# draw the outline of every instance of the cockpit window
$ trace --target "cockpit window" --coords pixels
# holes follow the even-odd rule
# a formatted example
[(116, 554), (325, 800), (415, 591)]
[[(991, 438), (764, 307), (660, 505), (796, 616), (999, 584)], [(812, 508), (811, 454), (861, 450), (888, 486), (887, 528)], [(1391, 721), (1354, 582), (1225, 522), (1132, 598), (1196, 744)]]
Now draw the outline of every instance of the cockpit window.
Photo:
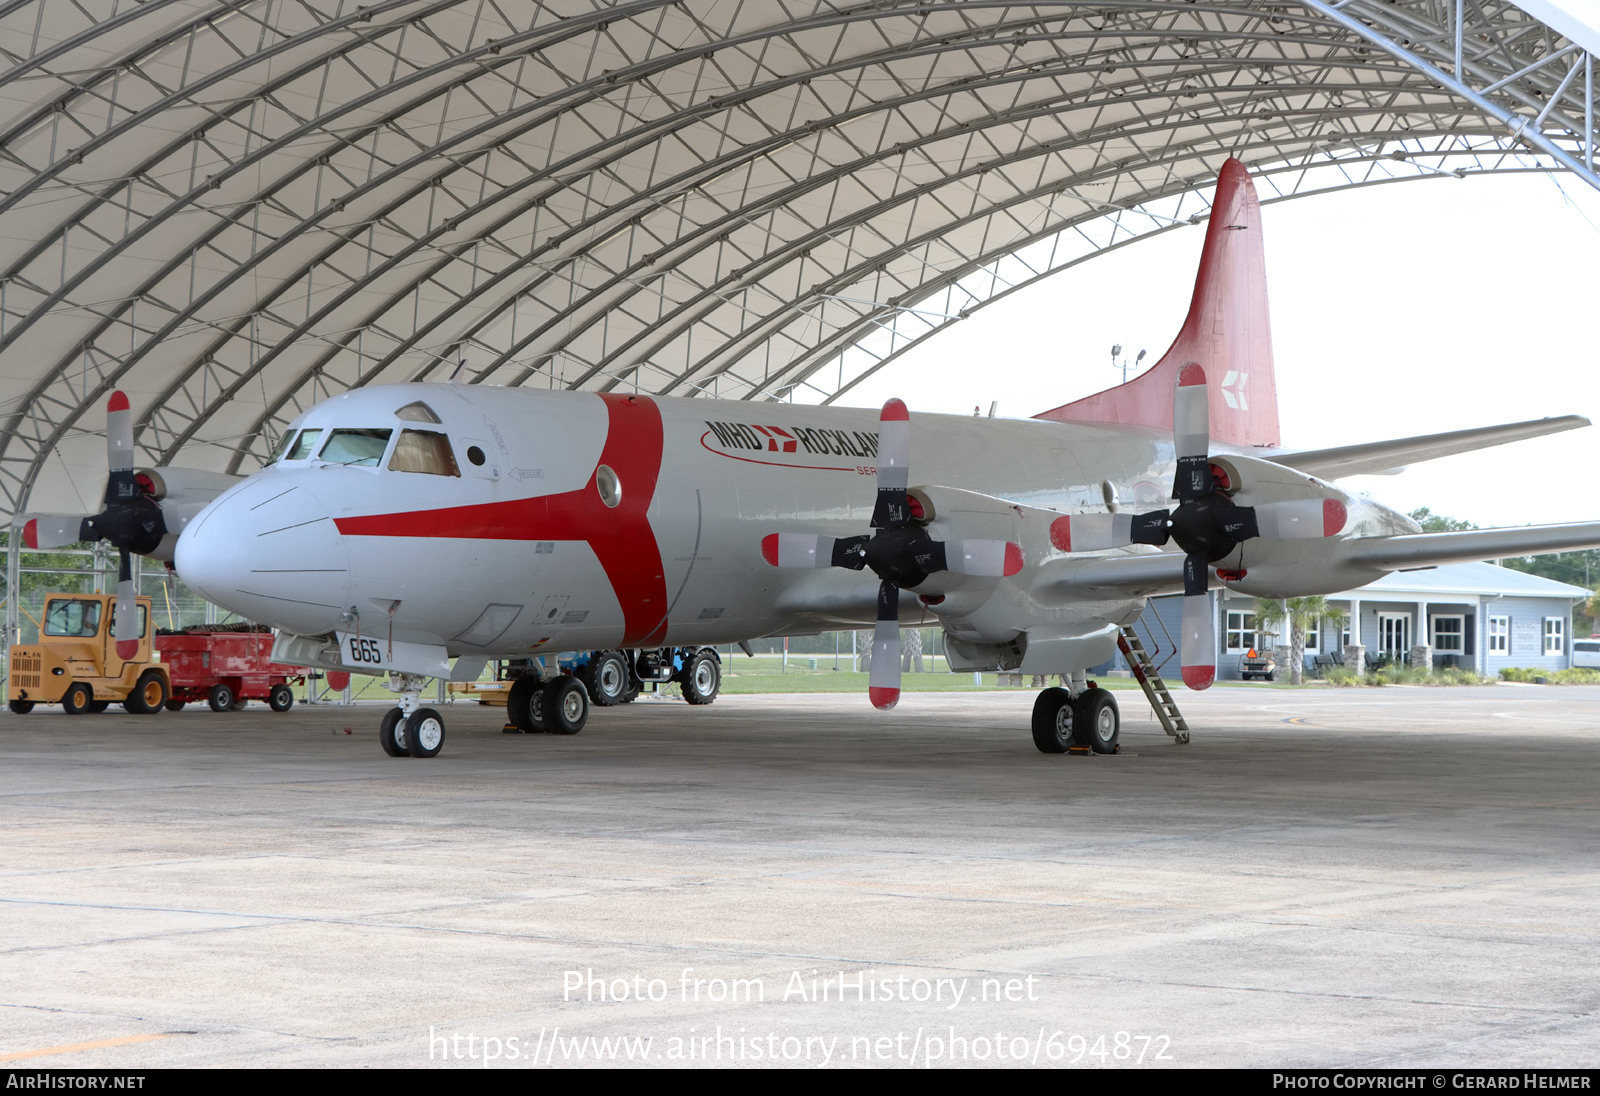
[(460, 475), (448, 438), (442, 433), (406, 429), (402, 431), (388, 466), (389, 470), (450, 476)]
[(293, 444), (282, 459), (292, 461), (305, 460), (310, 458), (322, 434), (322, 429), (309, 429), (300, 431)]
[(403, 407), (396, 411), (396, 417), (403, 420), (438, 424), (442, 421), (432, 409), (425, 403), (421, 401), (416, 401)]
[(377, 467), (388, 444), (392, 431), (388, 429), (335, 429), (319, 454), (320, 459), (326, 462), (358, 467)]

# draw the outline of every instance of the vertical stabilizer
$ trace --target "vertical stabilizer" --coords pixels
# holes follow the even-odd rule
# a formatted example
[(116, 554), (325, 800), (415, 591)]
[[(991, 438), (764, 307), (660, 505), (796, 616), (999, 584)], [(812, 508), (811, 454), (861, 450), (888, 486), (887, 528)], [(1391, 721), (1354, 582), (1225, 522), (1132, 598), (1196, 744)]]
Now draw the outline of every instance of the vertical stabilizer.
[(1155, 366), (1129, 382), (1043, 413), (1036, 418), (1079, 423), (1136, 425), (1172, 431), (1173, 396), (1179, 370), (1188, 363), (1199, 363), (1208, 379), (1211, 435), (1214, 442), (1241, 447), (1279, 445), (1279, 430), (1261, 230), (1260, 207), (1247, 171), (1237, 159), (1228, 159), (1220, 172), (1190, 311), (1172, 346)]

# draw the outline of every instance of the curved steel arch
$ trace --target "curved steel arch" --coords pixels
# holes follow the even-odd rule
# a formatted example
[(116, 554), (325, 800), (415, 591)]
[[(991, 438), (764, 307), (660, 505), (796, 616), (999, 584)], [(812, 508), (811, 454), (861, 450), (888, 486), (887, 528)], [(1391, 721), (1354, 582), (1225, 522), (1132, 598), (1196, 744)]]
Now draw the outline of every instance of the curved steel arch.
[(479, 381), (717, 393), (749, 399), (833, 398), (914, 343), (1020, 284), (1186, 218), (1223, 154), (1244, 154), (1276, 198), (1425, 174), (1563, 169), (1596, 186), (1593, 58), (1517, 7), (1493, 0), (1238, 0), (1234, 2), (829, 0), (551, 0), (519, 6), (514, 25), (493, 0), (233, 0), (181, 4), (165, 0), (13, 0), (0, 6), (8, 52), (0, 73), (0, 238), (19, 241), (0, 261), (0, 400), (11, 404), (0, 443), (0, 506), (16, 513), (53, 471), (52, 456), (113, 382), (133, 389), (146, 453), (208, 467), (245, 468), (265, 454), (261, 436), (317, 397), (391, 373), (420, 356), (419, 376), (468, 358)]

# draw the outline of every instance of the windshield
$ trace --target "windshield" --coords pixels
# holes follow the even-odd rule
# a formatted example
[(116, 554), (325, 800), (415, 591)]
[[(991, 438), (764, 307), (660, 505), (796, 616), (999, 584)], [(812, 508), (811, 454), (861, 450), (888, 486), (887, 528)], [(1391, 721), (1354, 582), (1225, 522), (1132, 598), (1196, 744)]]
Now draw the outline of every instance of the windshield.
[(387, 447), (392, 431), (388, 429), (335, 429), (319, 454), (321, 460), (332, 463), (365, 467), (377, 467), (382, 456)]
[(92, 637), (98, 634), (101, 606), (100, 601), (80, 600), (57, 600), (51, 602), (45, 620), (45, 635), (59, 637)]
[(293, 461), (309, 459), (314, 451), (322, 433), (322, 429), (310, 429), (300, 431), (293, 444), (282, 459)]

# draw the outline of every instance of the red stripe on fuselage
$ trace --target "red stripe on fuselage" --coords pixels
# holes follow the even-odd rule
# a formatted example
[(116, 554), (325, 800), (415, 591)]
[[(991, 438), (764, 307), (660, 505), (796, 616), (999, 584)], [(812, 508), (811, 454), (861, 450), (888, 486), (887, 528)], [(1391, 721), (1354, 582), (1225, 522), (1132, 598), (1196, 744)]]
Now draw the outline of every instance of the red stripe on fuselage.
[[(621, 647), (658, 645), (667, 630), (667, 596), (661, 554), (647, 515), (660, 474), (664, 438), (659, 406), (646, 397), (600, 394), (608, 412), (608, 432), (601, 456), (585, 487), (575, 491), (526, 499), (422, 511), (334, 519), (343, 535), (539, 541), (585, 541), (592, 547), (625, 613)], [(597, 484), (599, 464), (610, 467), (622, 487), (620, 503), (612, 509), (602, 502)]]

